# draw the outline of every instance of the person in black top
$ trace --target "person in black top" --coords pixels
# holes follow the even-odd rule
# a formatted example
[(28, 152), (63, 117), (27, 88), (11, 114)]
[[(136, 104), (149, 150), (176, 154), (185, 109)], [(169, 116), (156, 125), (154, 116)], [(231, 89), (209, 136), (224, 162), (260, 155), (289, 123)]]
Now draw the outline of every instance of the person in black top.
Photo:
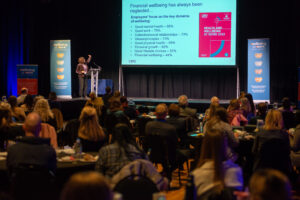
[(257, 124), (257, 120), (261, 120), (265, 121), (266, 114), (267, 112), (267, 107), (266, 103), (259, 103), (257, 107), (258, 111), (256, 116), (250, 119), (249, 124), (254, 125), (256, 125)]
[(104, 94), (102, 98), (104, 103), (104, 105), (107, 109), (109, 106), (109, 101), (108, 100), (113, 96), (111, 92), (111, 89), (108, 85), (105, 89), (106, 93)]
[(290, 101), (288, 97), (284, 97), (286, 98), (283, 98), (282, 103), (282, 108), (279, 109), (282, 113), (283, 120), (284, 124), (284, 128), (287, 130), (291, 128), (294, 128), (295, 126), (295, 116), (293, 112), (292, 111)]
[(126, 96), (122, 96), (120, 99), (121, 105), (122, 103), (123, 110), (126, 116), (130, 119), (135, 119), (137, 117), (137, 113), (136, 109), (133, 108), (128, 106), (128, 101)]
[(33, 112), (27, 116), (23, 128), (25, 131), (25, 137), (18, 140), (16, 144), (9, 147), (8, 149), (7, 162), (7, 166), (10, 173), (22, 165), (33, 165), (41, 167), (49, 170), (55, 172), (56, 168), (56, 152), (50, 144), (50, 139), (39, 138), (39, 134), (41, 129), (41, 121), (40, 117), (37, 113)]

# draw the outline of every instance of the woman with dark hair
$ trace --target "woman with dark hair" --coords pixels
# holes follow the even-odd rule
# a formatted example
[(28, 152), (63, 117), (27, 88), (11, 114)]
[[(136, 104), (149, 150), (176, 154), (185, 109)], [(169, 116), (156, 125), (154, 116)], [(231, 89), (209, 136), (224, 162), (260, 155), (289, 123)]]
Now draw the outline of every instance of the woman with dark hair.
[(120, 171), (120, 169), (132, 161), (139, 159), (148, 159), (145, 153), (139, 148), (131, 134), (130, 130), (126, 124), (118, 123), (113, 130), (112, 138), (112, 142), (108, 145), (101, 148), (99, 152), (99, 158), (96, 164), (96, 170), (105, 175), (106, 176), (111, 177)]
[(32, 96), (33, 95), (27, 94), (24, 100), (24, 104), (21, 105), (21, 107), (24, 111), (27, 116), (31, 111), (32, 113), (34, 106), (34, 100)]
[(17, 98), (14, 96), (10, 96), (8, 99), (8, 103), (9, 103), (11, 107), (12, 115), (14, 118), (16, 122), (24, 122), (24, 121), (26, 117), (25, 113), (22, 108), (18, 107), (17, 104)]
[(239, 143), (239, 141), (234, 135), (232, 128), (228, 122), (228, 116), (225, 108), (221, 107), (218, 107), (215, 111), (215, 115), (205, 124), (204, 129), (204, 133), (208, 130), (212, 129), (217, 130), (224, 133), (224, 136), (227, 138), (228, 142), (227, 157), (227, 158), (231, 158), (233, 155), (233, 148), (237, 147)]
[(204, 137), (201, 149), (201, 153), (197, 168), (192, 172), (194, 179), (195, 186), (197, 191), (197, 196), (199, 200), (206, 194), (210, 191), (214, 191), (215, 193), (219, 193), (224, 190), (225, 187), (235, 188), (233, 189), (241, 190), (243, 186), (243, 180), (242, 171), (240, 167), (232, 162), (231, 160), (227, 160), (226, 156), (226, 152), (227, 144), (226, 138), (223, 133), (218, 130), (212, 129), (208, 129)]
[(228, 115), (228, 123), (235, 126), (240, 126), (242, 121), (242, 123), (246, 123), (248, 122), (246, 118), (244, 117), (243, 112), (240, 107), (240, 103), (238, 99), (232, 99), (227, 109)]
[(255, 106), (254, 103), (252, 94), (248, 93), (244, 96), (248, 99), (248, 100), (250, 104), (251, 112), (252, 116), (249, 116), (249, 120), (250, 119), (255, 116), (256, 112)]

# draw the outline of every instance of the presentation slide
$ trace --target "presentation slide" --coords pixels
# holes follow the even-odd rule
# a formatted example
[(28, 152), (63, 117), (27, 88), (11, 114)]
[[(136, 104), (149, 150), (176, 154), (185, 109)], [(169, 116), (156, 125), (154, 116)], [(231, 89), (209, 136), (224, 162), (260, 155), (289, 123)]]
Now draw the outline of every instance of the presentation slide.
[(122, 0), (122, 56), (121, 65), (198, 65), (231, 66), (236, 64), (236, 0), (154, 0)]

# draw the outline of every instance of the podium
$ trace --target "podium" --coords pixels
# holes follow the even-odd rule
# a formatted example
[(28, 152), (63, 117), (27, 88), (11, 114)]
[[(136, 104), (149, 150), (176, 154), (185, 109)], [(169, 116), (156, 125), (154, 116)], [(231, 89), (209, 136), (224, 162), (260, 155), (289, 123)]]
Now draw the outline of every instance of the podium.
[(96, 95), (97, 97), (98, 93), (98, 77), (101, 70), (101, 68), (99, 67), (97, 68), (93, 68), (89, 70), (91, 71), (89, 71), (91, 75), (91, 92), (94, 92)]

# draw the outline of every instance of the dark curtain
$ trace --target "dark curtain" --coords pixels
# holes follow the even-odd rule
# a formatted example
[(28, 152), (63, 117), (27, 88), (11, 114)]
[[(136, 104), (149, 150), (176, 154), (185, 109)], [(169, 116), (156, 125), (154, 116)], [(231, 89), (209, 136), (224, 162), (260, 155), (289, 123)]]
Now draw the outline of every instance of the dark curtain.
[(218, 95), (222, 99), (230, 99), (236, 97), (236, 68), (224, 68), (220, 69), (212, 68), (161, 68), (123, 68), (124, 80), (125, 95), (131, 97), (140, 97), (163, 98), (176, 98), (181, 95), (184, 94), (190, 98), (199, 99), (210, 99), (211, 96)]

